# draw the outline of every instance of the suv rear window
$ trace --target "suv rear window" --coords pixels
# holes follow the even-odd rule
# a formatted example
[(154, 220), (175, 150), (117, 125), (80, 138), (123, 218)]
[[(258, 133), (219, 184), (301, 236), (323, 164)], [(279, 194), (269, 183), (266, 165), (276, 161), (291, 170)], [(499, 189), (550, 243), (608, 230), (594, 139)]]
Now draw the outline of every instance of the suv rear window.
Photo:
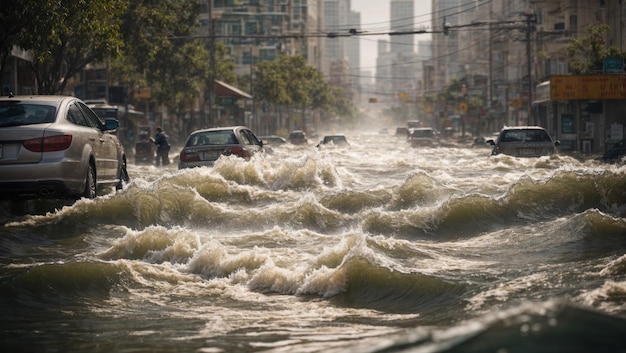
[(551, 142), (550, 138), (546, 131), (542, 130), (533, 130), (528, 129), (524, 130), (514, 130), (504, 131), (500, 142)]
[(425, 138), (433, 137), (433, 131), (424, 129), (425, 130), (420, 129), (418, 130), (414, 130), (412, 134), (413, 137), (427, 137)]
[(218, 130), (214, 131), (206, 131), (195, 134), (190, 137), (188, 142), (186, 146), (213, 145), (237, 144), (239, 143), (236, 138), (234, 132), (231, 130)]
[(56, 113), (56, 108), (53, 106), (37, 104), (23, 104), (18, 101), (4, 101), (0, 103), (0, 127), (16, 126), (45, 123), (51, 123), (55, 121)]

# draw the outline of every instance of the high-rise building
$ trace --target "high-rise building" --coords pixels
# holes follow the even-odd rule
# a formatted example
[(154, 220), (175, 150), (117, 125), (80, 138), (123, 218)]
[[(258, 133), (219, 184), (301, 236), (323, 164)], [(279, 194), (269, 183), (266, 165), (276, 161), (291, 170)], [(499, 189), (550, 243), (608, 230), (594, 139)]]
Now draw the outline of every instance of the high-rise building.
[[(353, 69), (359, 68), (360, 64), (359, 43), (358, 38), (346, 37), (350, 32), (350, 30), (360, 30), (360, 13), (351, 11), (351, 4), (350, 0), (323, 0), (323, 32), (329, 35), (325, 40), (324, 46), (325, 50), (324, 54), (325, 62), (322, 70), (325, 75), (330, 75), (329, 69), (334, 61), (346, 61), (346, 65)], [(332, 34), (338, 34), (338, 36), (332, 36)]]
[[(391, 0), (390, 5), (390, 27), (392, 32), (409, 32), (414, 31), (414, 0)], [(414, 52), (414, 48), (415, 36), (411, 34), (404, 34), (402, 35), (394, 36), (390, 47), (391, 53), (407, 53)]]

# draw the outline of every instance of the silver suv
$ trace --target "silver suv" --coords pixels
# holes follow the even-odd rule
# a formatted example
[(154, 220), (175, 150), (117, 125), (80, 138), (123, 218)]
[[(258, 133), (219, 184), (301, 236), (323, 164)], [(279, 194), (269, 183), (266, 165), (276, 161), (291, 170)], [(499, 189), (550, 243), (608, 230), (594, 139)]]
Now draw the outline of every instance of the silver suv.
[(82, 197), (94, 198), (101, 189), (115, 187), (120, 188), (129, 180), (126, 168), (126, 156), (122, 146), (113, 132), (118, 128), (118, 121), (114, 119), (107, 119), (103, 122), (86, 104), (76, 97), (64, 96), (38, 96), (13, 96), (0, 98), (0, 199), (35, 199), (39, 198), (74, 199)]
[(504, 154), (517, 157), (534, 157), (554, 155), (558, 153), (557, 146), (561, 143), (558, 141), (553, 141), (545, 129), (538, 126), (514, 126), (512, 127), (504, 127), (500, 132), (496, 140), (491, 139), (485, 142), (493, 146), (492, 155)]

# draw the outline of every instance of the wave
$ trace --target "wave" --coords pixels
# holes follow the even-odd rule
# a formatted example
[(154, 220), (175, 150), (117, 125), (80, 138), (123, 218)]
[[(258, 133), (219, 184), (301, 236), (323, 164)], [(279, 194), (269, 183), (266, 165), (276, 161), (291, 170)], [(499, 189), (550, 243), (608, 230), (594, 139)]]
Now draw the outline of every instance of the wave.
[[(450, 305), (459, 305), (459, 298), (466, 286), (452, 283), (435, 275), (408, 270), (384, 253), (390, 251), (394, 254), (398, 251), (410, 252), (417, 256), (423, 256), (401, 242), (391, 245), (386, 238), (376, 239), (350, 233), (339, 238), (335, 246), (325, 248), (317, 253), (302, 252), (298, 255), (284, 253), (285, 242), (296, 241), (300, 235), (289, 235), (277, 228), (265, 233), (250, 235), (254, 238), (269, 239), (281, 237), (275, 241), (283, 247), (275, 249), (270, 244), (260, 247), (246, 235), (230, 240), (218, 240), (207, 234), (201, 234), (182, 228), (168, 229), (157, 225), (141, 231), (127, 229), (126, 234), (98, 256), (100, 260), (116, 269), (99, 275), (134, 279), (127, 286), (143, 285), (147, 283), (169, 281), (173, 271), (180, 274), (175, 276), (180, 285), (190, 280), (190, 285), (195, 286), (200, 278), (211, 283), (218, 283), (224, 288), (242, 285), (254, 292), (329, 298), (341, 306), (373, 308), (392, 312), (449, 311)], [(165, 278), (142, 279), (142, 274), (130, 274), (125, 268), (130, 260), (135, 263), (132, 267), (152, 276), (158, 276), (160, 272)], [(167, 271), (149, 271), (150, 266), (171, 268)], [(309, 233), (306, 237), (326, 239), (324, 235)], [(394, 246), (395, 250), (380, 250)]]
[[(319, 158), (318, 154), (310, 153), (293, 159), (286, 158), (283, 167), (262, 169), (263, 163), (270, 162), (246, 163), (235, 158), (220, 160), (214, 169), (198, 168), (166, 174), (151, 182), (141, 179), (134, 180), (124, 190), (92, 200), (81, 199), (72, 205), (41, 215), (26, 216), (25, 219), (8, 221), (4, 226), (55, 226), (78, 231), (100, 224), (115, 224), (138, 228), (155, 225), (199, 227), (216, 227), (222, 229), (248, 229), (253, 226), (268, 228), (278, 225), (327, 232), (359, 227), (374, 234), (408, 237), (422, 236), (466, 237), (508, 225), (543, 221), (595, 209), (621, 217), (626, 216), (626, 180), (621, 173), (605, 170), (584, 174), (568, 170), (559, 170), (543, 181), (524, 176), (501, 191), (486, 182), (483, 189), (468, 193), (456, 189), (426, 172), (413, 173), (395, 187), (360, 190), (343, 187), (337, 172), (331, 162)], [(303, 188), (325, 188), (323, 193), (306, 192)]]
[(470, 320), (446, 329), (426, 329), (422, 327), (393, 335), (387, 335), (384, 340), (379, 337), (368, 339), (347, 349), (336, 349), (331, 352), (363, 352), (368, 353), (383, 352), (387, 353), (398, 352), (505, 352), (581, 352), (598, 351), (617, 352), (623, 350), (623, 333), (626, 329), (626, 320), (620, 317), (610, 316), (582, 306), (569, 303), (565, 301), (557, 300), (539, 303), (528, 303), (503, 311), (494, 312), (478, 318)]
[[(502, 195), (471, 194), (455, 195), (441, 201), (427, 203), (438, 198), (435, 191), (426, 192), (422, 190), (433, 183), (421, 176), (416, 179), (428, 182), (416, 182), (411, 178), (404, 186), (403, 194), (422, 195), (426, 193), (427, 197), (415, 197), (413, 201), (407, 202), (402, 210), (393, 212), (393, 207), (368, 210), (364, 218), (363, 227), (366, 231), (376, 234), (396, 235), (406, 237), (421, 237), (440, 236), (465, 237), (511, 225), (544, 221), (593, 209), (611, 213), (623, 218), (626, 214), (626, 180), (622, 175), (606, 172), (595, 175), (582, 175), (572, 172), (559, 172), (546, 181), (538, 181), (525, 177), (514, 184)], [(423, 200), (425, 204), (415, 205), (415, 200)], [(443, 193), (451, 192), (445, 189)]]

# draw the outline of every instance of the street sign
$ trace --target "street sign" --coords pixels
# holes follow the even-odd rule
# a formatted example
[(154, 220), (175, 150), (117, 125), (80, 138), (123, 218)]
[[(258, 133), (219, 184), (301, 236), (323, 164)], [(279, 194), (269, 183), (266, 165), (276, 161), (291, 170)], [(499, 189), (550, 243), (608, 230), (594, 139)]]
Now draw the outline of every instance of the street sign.
[(603, 72), (606, 73), (624, 73), (624, 59), (622, 58), (605, 58), (603, 64)]
[(233, 97), (220, 97), (219, 100), (220, 104), (225, 106), (229, 106), (234, 104), (235, 100), (235, 98)]
[(511, 103), (511, 107), (516, 108), (521, 108), (522, 106), (522, 102), (520, 98), (515, 98)]

